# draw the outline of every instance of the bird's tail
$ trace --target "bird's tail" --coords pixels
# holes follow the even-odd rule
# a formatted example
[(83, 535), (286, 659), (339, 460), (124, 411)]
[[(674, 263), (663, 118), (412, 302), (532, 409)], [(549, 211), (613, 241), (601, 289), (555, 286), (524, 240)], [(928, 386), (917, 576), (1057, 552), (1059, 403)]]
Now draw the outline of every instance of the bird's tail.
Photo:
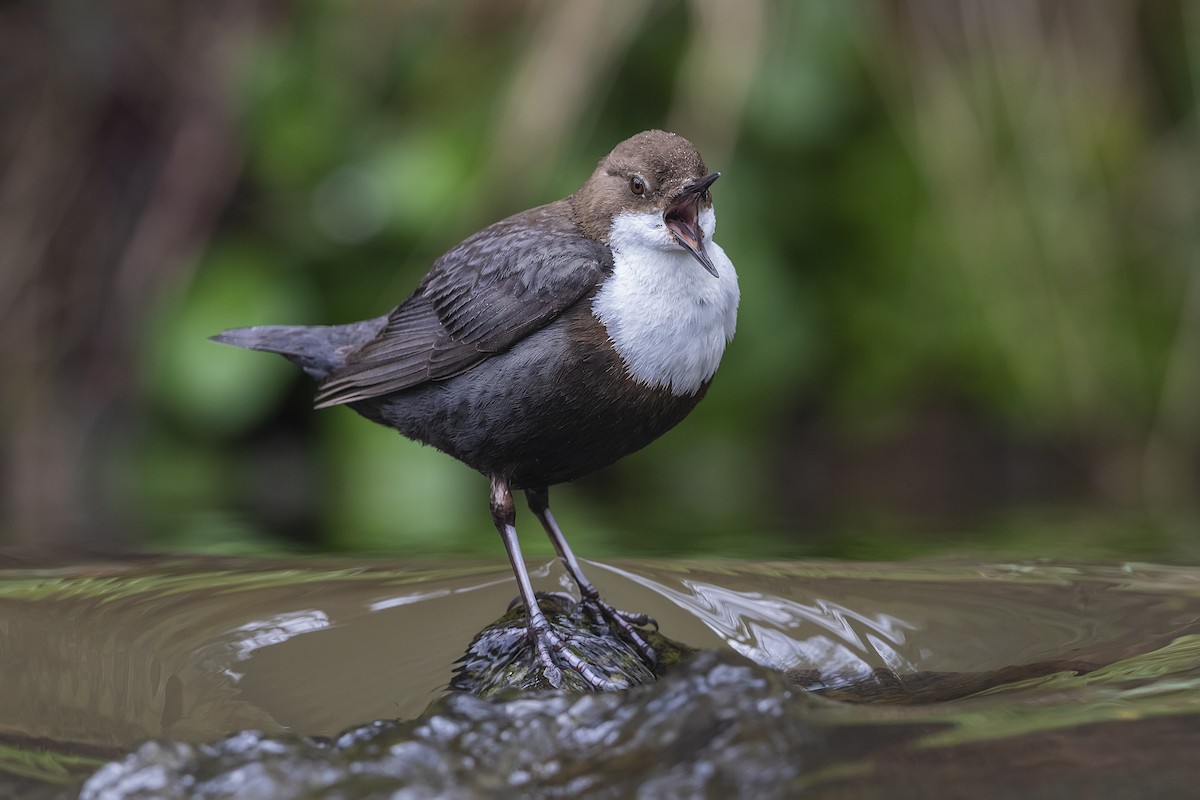
[(277, 353), (286, 357), (316, 380), (322, 380), (333, 371), (344, 364), (347, 355), (377, 335), (386, 323), (387, 316), (370, 320), (335, 326), (259, 326), (231, 329), (211, 337), (212, 341), (253, 350)]

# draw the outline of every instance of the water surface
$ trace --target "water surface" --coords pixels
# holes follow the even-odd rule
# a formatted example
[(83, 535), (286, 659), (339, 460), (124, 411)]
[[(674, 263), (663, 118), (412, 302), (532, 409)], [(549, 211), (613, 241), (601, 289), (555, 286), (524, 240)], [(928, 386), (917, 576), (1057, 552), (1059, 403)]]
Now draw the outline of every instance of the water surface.
[[(132, 562), (16, 567), (0, 572), (0, 668), (5, 689), (0, 699), (0, 766), (14, 790), (32, 794), (77, 785), (79, 776), (151, 738), (203, 743), (240, 729), (329, 735), (373, 719), (414, 718), (443, 693), (458, 659), (476, 632), (503, 613), (516, 590), (504, 563), (309, 560), (147, 559)], [(588, 563), (588, 570), (604, 595), (622, 607), (652, 613), (668, 636), (696, 648), (727, 648), (835, 699), (837, 725), (935, 725), (921, 746), (973, 745), (1104, 724), (1172, 719), (1174, 742), (1194, 739), (1200, 702), (1200, 569), (1146, 565), (765, 563), (706, 560)], [(533, 564), (539, 589), (568, 589), (566, 576), (553, 564)]]

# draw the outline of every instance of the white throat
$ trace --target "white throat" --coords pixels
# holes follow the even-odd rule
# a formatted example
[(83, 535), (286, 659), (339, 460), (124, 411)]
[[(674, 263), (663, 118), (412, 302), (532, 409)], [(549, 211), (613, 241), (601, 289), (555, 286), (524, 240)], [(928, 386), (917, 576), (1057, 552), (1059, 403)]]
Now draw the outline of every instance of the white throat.
[(662, 212), (623, 213), (613, 219), (610, 242), (614, 255), (614, 269), (595, 296), (591, 311), (603, 324), (630, 377), (649, 387), (669, 389), (675, 395), (692, 395), (714, 375), (726, 345), (734, 335), (739, 294), (736, 271), (722, 249), (711, 239), (715, 228), (715, 213), (710, 208), (700, 213), (706, 251), (720, 276), (714, 277), (674, 240), (664, 223)]

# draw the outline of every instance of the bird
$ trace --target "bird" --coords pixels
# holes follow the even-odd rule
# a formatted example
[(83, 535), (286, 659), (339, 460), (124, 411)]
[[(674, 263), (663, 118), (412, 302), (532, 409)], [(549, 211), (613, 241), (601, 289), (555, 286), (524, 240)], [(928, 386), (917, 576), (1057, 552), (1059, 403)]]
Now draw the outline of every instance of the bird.
[(560, 686), (562, 664), (575, 671), (595, 691), (622, 688), (597, 665), (586, 662), (550, 625), (538, 605), (517, 537), (514, 491), (522, 491), (593, 616), (630, 641), (653, 667), (656, 653), (638, 629), (652, 621), (645, 615), (618, 610), (604, 601), (585, 575), (549, 506), (549, 487), (582, 477), (637, 451), (678, 424), (705, 395), (735, 330), (740, 295), (736, 270), (722, 248), (713, 241), (716, 219), (710, 188), (721, 174), (709, 171), (695, 146), (681, 135), (650, 129), (625, 139), (603, 157), (584, 184), (568, 197), (515, 214), (478, 231), (436, 259), (411, 295), (387, 315), (341, 325), (267, 325), (227, 330), (211, 338), (216, 342), (283, 355), (317, 381), (315, 409), (346, 405), (364, 417), (442, 451), (482, 473), (490, 482), (490, 510), (515, 576), (534, 654), (551, 686)]

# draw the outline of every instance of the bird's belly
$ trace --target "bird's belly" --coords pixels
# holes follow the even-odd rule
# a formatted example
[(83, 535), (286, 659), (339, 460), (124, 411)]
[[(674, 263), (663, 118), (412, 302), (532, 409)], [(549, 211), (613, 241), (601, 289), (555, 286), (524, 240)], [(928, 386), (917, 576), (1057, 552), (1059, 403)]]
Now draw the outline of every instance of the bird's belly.
[(679, 395), (691, 395), (710, 381), (735, 330), (739, 291), (736, 271), (722, 249), (711, 240), (707, 248), (720, 277), (712, 277), (682, 247), (669, 250), (627, 245), (615, 250), (614, 271), (601, 285), (592, 302), (593, 314), (601, 321), (630, 375), (647, 386), (666, 388)]
[(704, 394), (707, 384), (691, 395), (676, 395), (664, 389), (651, 389), (628, 378), (623, 364), (605, 337), (587, 329), (595, 321), (588, 315), (568, 315), (524, 339), (507, 352), (488, 359), (457, 377), (352, 405), (357, 411), (418, 441), (432, 445), (485, 474), (505, 476), (514, 487), (540, 487), (571, 480), (608, 465), (648, 444), (682, 420)]

